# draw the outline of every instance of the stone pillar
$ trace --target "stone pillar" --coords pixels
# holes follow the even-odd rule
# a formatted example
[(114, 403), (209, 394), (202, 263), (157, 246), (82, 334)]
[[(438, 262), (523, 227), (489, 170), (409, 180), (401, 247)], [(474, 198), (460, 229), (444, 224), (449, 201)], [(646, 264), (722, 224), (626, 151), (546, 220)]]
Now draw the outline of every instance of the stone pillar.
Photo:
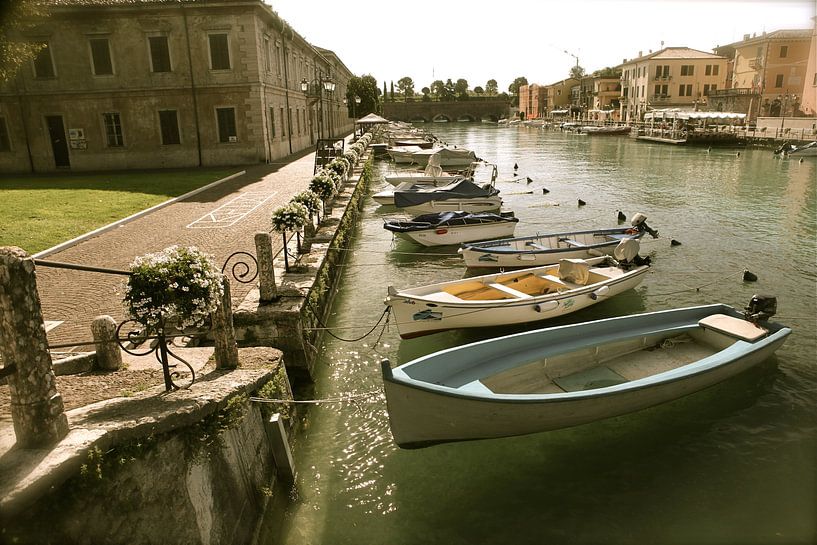
[(92, 333), (95, 344), (96, 356), (96, 367), (101, 370), (114, 371), (119, 370), (122, 366), (122, 357), (119, 345), (116, 340), (116, 333), (117, 325), (115, 321), (112, 317), (106, 315), (102, 315), (95, 318), (91, 326)]
[(10, 391), (12, 420), (18, 444), (23, 448), (34, 448), (46, 446), (56, 443), (68, 433), (68, 424), (61, 397), (57, 390), (45, 331), (39, 295), (37, 291), (34, 260), (18, 247), (0, 247), (0, 350), (5, 366), (15, 365), (17, 371), (8, 377)]
[(260, 301), (262, 303), (268, 303), (277, 299), (277, 288), (275, 279), (273, 249), (272, 251), (271, 235), (267, 232), (258, 232), (254, 236), (258, 266)]
[(316, 235), (316, 230), (311, 215), (309, 220), (304, 227), (304, 238), (301, 249), (303, 253), (309, 253), (311, 250), (311, 246), (312, 242)]
[(217, 369), (233, 369), (238, 367), (238, 351), (233, 323), (233, 317), (231, 303), (230, 283), (227, 277), (223, 276), (224, 293), (221, 301), (218, 307), (212, 316), (214, 344), (214, 352)]

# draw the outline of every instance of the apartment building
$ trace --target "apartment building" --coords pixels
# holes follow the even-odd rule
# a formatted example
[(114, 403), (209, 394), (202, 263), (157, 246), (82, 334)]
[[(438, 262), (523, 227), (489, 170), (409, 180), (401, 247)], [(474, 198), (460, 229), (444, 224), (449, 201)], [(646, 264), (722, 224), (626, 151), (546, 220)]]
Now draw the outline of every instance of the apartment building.
[(145, 0), (50, 0), (50, 15), (17, 37), (46, 46), (35, 59), (21, 68), (16, 79), (0, 87), (0, 172), (33, 172), (211, 166), (267, 162), (313, 146), (317, 139), (348, 132), (352, 125), (341, 105), (351, 73), (334, 53), (312, 46), (260, 0), (154, 2)]
[(732, 58), (731, 84), (728, 89), (719, 90), (713, 95), (711, 104), (717, 109), (747, 113), (750, 120), (765, 116), (789, 116), (808, 111), (814, 116), (815, 86), (813, 67), (810, 78), (808, 71), (810, 58), (813, 66), (815, 51), (813, 40), (814, 30), (779, 30), (759, 35), (745, 35), (741, 41), (715, 48), (715, 53)]
[(548, 111), (570, 109), (573, 99), (574, 91), (574, 87), (581, 84), (579, 80), (573, 78), (569, 78), (546, 86), (547, 96), (547, 105)]
[(706, 105), (710, 94), (726, 86), (727, 59), (722, 56), (700, 51), (685, 47), (668, 47), (656, 52), (644, 55), (640, 51), (637, 58), (625, 61), (616, 68), (621, 70), (620, 119), (630, 122), (641, 120), (648, 110), (671, 108), (697, 109)]
[(536, 119), (545, 117), (547, 109), (547, 91), (546, 87), (534, 84), (520, 86), (518, 91), (519, 95), (519, 110), (524, 115), (524, 119)]

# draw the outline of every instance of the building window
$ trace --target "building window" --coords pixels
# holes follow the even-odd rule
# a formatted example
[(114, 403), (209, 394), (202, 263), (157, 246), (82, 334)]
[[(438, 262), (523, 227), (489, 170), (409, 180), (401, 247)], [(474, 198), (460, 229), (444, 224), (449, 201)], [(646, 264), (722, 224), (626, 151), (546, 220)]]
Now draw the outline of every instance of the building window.
[(780, 74), (776, 76), (775, 81), (775, 88), (782, 88), (783, 86), (784, 74)]
[(265, 70), (267, 73), (271, 72), (270, 46), (270, 42), (268, 37), (264, 37), (263, 41), (263, 45), (264, 51), (263, 50), (264, 58)]
[(95, 38), (89, 40), (90, 45), (93, 68), (94, 75), (112, 75), (113, 71), (112, 60), (109, 45), (109, 40), (106, 38)]
[(717, 76), (719, 73), (719, 65), (713, 65), (712, 70), (712, 74), (713, 76)]
[(279, 110), (280, 114), (281, 128), (281, 135), (282, 137), (286, 136), (286, 129), (285, 124), (284, 109), (282, 106)]
[(276, 48), (276, 63), (277, 75), (280, 76), (282, 75), (282, 69), (284, 60), (283, 59), (283, 54), (281, 46), (279, 43), (276, 43), (275, 50)]
[(235, 117), (235, 108), (216, 108), (219, 142), (224, 143), (233, 142), (237, 142), (237, 137)]
[(210, 59), (211, 69), (216, 70), (227, 70), (231, 69), (228, 41), (228, 34), (210, 34), (209, 37)]
[(171, 67), (168, 42), (167, 36), (153, 36), (149, 38), (149, 42), (151, 65), (152, 70), (154, 73), (161, 72), (171, 72)]
[(7, 125), (5, 117), (0, 117), (0, 152), (6, 152), (11, 151), (10, 139)]
[(300, 135), (302, 133), (301, 128), (301, 121), (300, 110), (296, 108), (295, 117), (296, 117), (297, 133), (298, 134)]
[(33, 59), (34, 77), (40, 79), (53, 78), (55, 77), (55, 73), (53, 61), (49, 44), (46, 42), (40, 42), (33, 45), (41, 45), (43, 47)]
[(161, 136), (161, 141), (163, 145), (167, 145), (180, 144), (180, 135), (177, 111), (175, 110), (163, 110), (159, 112)]
[(705, 75), (708, 76), (712, 75), (712, 65), (706, 65), (705, 68)]
[(787, 56), (788, 46), (784, 45), (780, 47), (780, 58), (786, 58)]
[(679, 85), (679, 96), (692, 96), (692, 84), (687, 84), (685, 85), (681, 84), (683, 85)]
[(275, 122), (274, 108), (269, 106), (269, 121), (270, 139), (274, 139), (276, 135)]
[(119, 113), (103, 113), (103, 117), (107, 144), (108, 147), (120, 147), (124, 146), (123, 139), (121, 121)]

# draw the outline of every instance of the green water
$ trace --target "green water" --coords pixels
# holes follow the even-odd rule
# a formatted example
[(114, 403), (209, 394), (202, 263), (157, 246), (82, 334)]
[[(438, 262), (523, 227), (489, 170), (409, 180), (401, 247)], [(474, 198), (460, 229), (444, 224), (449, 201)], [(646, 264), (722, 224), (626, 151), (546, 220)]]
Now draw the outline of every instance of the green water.
[[(294, 446), (299, 477), (283, 519), (268, 513), (261, 542), (271, 544), (608, 544), (811, 544), (817, 542), (817, 307), (817, 159), (779, 160), (768, 150), (711, 150), (638, 142), (625, 137), (588, 137), (534, 129), (466, 124), (433, 125), (440, 139), (474, 149), (480, 157), (499, 164), (501, 195), (520, 219), (516, 234), (616, 226), (617, 211), (644, 213), (662, 238), (642, 244), (641, 254), (653, 256), (653, 270), (637, 289), (543, 326), (719, 301), (742, 308), (755, 292), (778, 296), (778, 320), (795, 330), (775, 357), (733, 380), (682, 399), (644, 411), (570, 429), (515, 438), (442, 445), (415, 451), (402, 451), (392, 443), (377, 363), (385, 357), (395, 365), (445, 347), (526, 329), (522, 327), (448, 332), (401, 342), (394, 327), (356, 342), (342, 342), (325, 335), (317, 375), (316, 398), (372, 393), (361, 402), (312, 407)], [(394, 242), (381, 221), (398, 213), (369, 200), (337, 296), (330, 324), (341, 338), (363, 335), (381, 315), (387, 285), (406, 287), (462, 277), (464, 270), (452, 247), (430, 250)], [(741, 281), (744, 268), (759, 276), (755, 284)], [(381, 174), (396, 167), (385, 162), (375, 164)], [(370, 191), (379, 191), (386, 182), (374, 181)], [(520, 176), (512, 177), (515, 162)]]

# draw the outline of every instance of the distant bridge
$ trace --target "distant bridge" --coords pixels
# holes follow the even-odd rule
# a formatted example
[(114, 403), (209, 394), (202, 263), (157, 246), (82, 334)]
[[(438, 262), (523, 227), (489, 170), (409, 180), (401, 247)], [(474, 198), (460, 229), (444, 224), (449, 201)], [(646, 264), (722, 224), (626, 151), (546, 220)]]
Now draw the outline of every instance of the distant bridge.
[(510, 105), (508, 101), (499, 99), (491, 100), (476, 100), (444, 102), (440, 101), (388, 102), (383, 103), (383, 117), (393, 121), (418, 122), (430, 122), (441, 120), (452, 122), (460, 120), (465, 121), (478, 121), (485, 120), (496, 121), (500, 119), (509, 117)]

